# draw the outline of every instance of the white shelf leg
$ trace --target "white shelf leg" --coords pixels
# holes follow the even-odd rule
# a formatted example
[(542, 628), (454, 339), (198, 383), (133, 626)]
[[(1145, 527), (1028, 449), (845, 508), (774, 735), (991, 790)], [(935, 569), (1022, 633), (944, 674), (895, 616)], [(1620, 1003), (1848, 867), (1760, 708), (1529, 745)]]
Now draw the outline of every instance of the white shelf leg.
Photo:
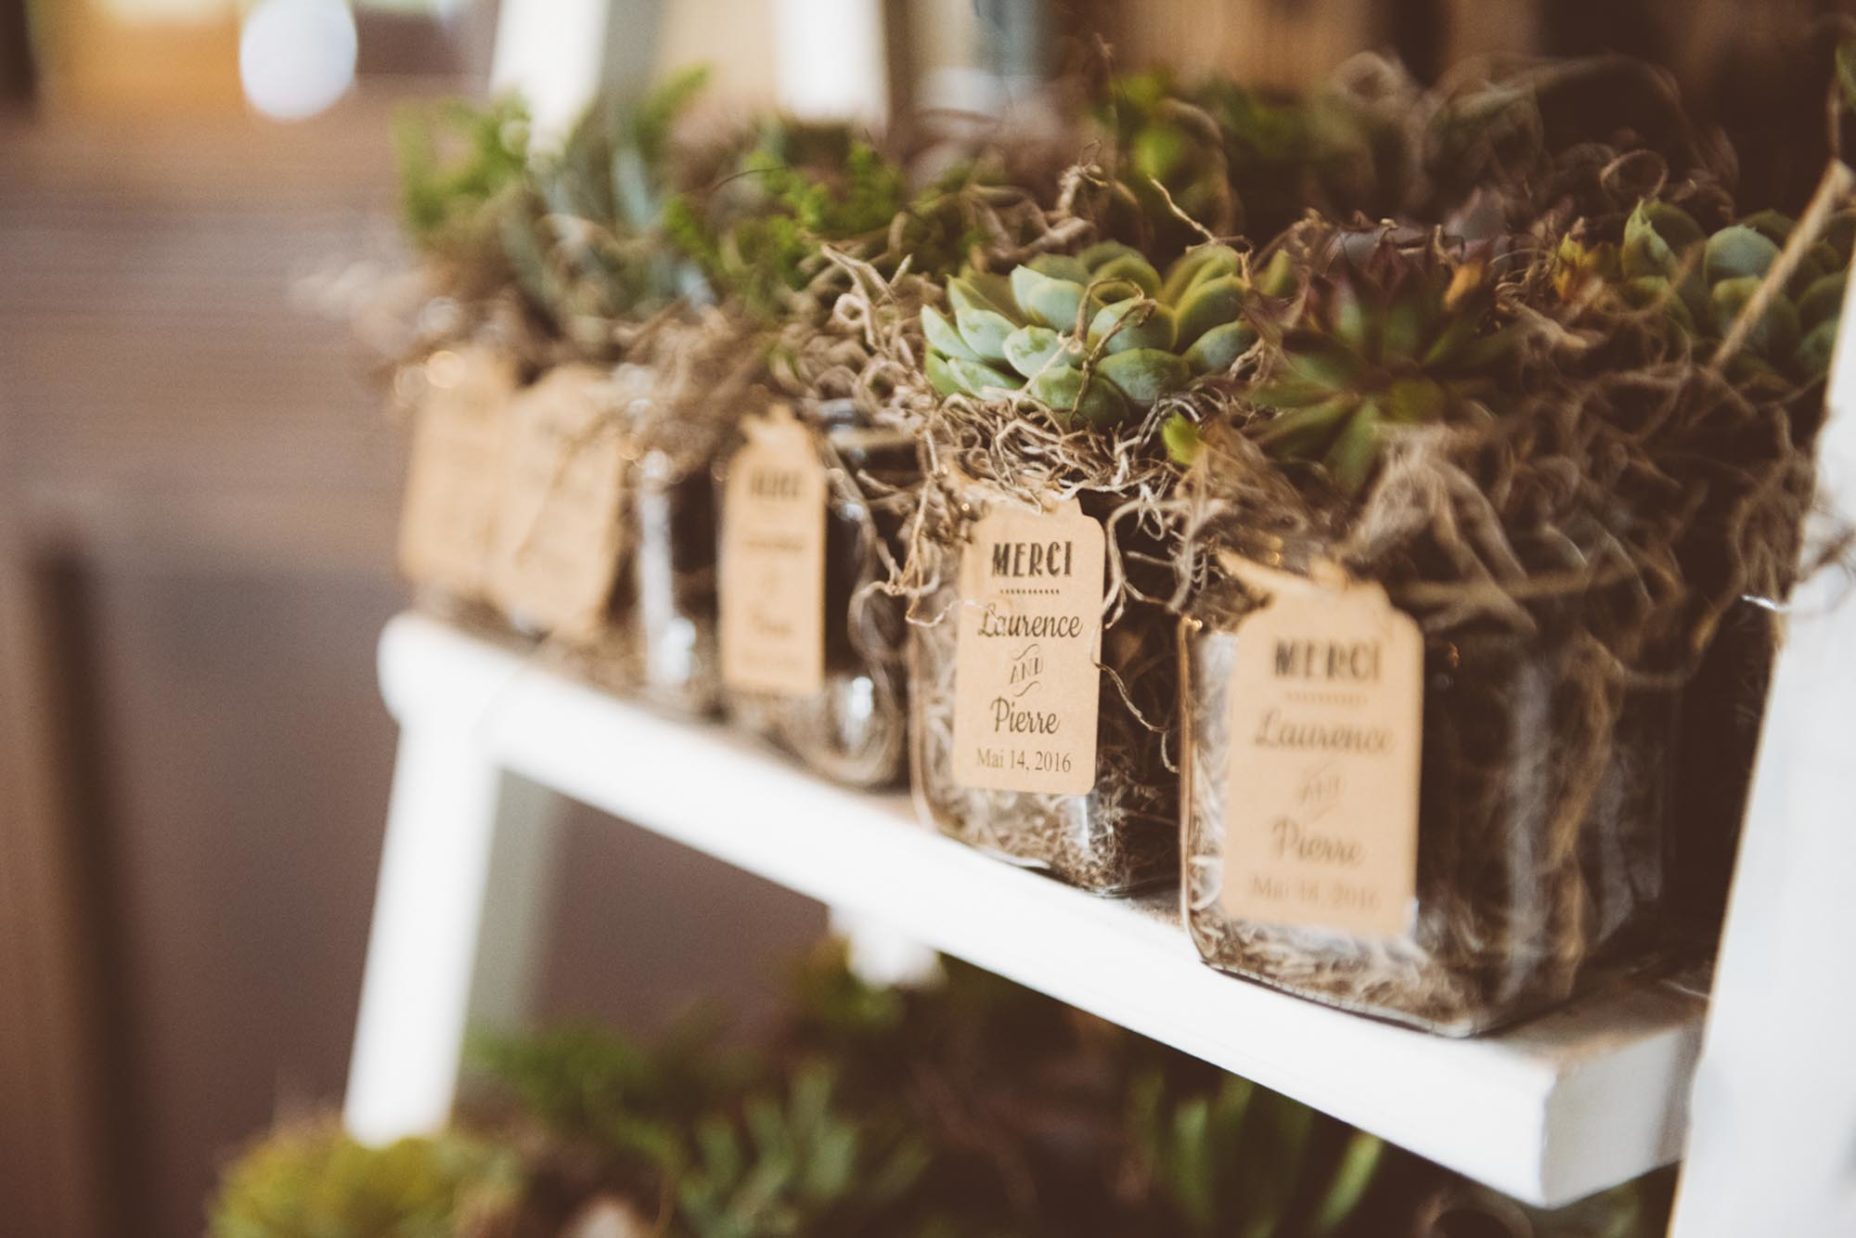
[(550, 791), (500, 771), (473, 742), (470, 726), (448, 719), (408, 720), (400, 742), (344, 1112), (349, 1132), (372, 1144), (442, 1127), (452, 1111), (464, 1034), (469, 1027), (509, 1027), (520, 1021), (529, 1005), (548, 886), (556, 799)]
[(852, 973), (868, 984), (879, 986), (920, 985), (936, 980), (941, 974), (939, 957), (936, 951), (914, 938), (867, 914), (834, 907), (829, 912), (830, 929), (847, 943), (847, 963)]
[[(1856, 584), (1841, 567), (1829, 567), (1795, 589), (1772, 687), (1692, 1101), (1689, 1146), (1672, 1231), (1673, 1238), (1745, 1238), (1749, 1235), (1783, 1235), (1787, 1238), (1848, 1238), (1856, 1233), (1856, 971), (1851, 962), (1856, 916), (1850, 881), (1856, 872)], [(1856, 317), (1856, 285), (1853, 280), (1831, 385), (1830, 410), (1818, 447), (1819, 484), (1830, 508), (1811, 541), (1856, 523)]]

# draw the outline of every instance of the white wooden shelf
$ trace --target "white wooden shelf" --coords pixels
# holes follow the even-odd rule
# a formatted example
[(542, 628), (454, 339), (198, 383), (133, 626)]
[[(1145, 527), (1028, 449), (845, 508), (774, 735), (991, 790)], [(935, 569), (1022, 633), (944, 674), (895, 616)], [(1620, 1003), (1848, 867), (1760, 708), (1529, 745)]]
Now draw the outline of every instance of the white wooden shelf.
[[(841, 789), (718, 727), (676, 722), (543, 668), (532, 658), (410, 614), (390, 623), (380, 648), (383, 694), (405, 731), (348, 1106), (350, 1126), (379, 1138), (442, 1120), (449, 1103), (460, 1024), (483, 1006), (484, 959), (499, 943), (475, 944), (479, 921), (497, 919), (498, 885), (486, 880), (494, 831), (444, 820), (441, 806), (414, 806), (409, 784), (476, 779), (481, 768), (516, 775), (1011, 979), (1268, 1086), (1527, 1202), (1558, 1205), (1670, 1162), (1680, 1155), (1705, 1003), (1656, 982), (1603, 995), (1487, 1039), (1447, 1040), (1339, 1012), (1214, 972), (1200, 963), (1167, 897), (1131, 902), (1100, 899), (982, 855), (920, 826), (904, 795), (873, 796)], [(394, 905), (420, 908), (418, 924), (395, 916)], [(473, 822), (472, 809), (453, 800), (447, 810)], [(462, 943), (432, 940), (450, 930)]]

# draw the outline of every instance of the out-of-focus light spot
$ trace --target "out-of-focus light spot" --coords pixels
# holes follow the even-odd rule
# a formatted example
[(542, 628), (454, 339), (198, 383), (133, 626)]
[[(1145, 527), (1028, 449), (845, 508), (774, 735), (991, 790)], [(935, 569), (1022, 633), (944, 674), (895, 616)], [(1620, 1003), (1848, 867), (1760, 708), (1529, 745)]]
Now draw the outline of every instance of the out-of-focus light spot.
[(805, 119), (881, 121), (886, 108), (888, 91), (884, 49), (883, 6), (875, 0), (775, 0), (774, 52), (779, 100), (782, 107)]
[(303, 120), (328, 108), (348, 90), (355, 76), (357, 40), (353, 16), (343, 0), (262, 0), (246, 15), (240, 39), (240, 73), (246, 98), (258, 112), (279, 120)]
[(441, 350), (432, 354), (425, 363), (426, 379), (431, 386), (443, 389), (448, 389), (457, 385), (463, 378), (464, 365), (463, 360), (458, 354), (449, 350)]

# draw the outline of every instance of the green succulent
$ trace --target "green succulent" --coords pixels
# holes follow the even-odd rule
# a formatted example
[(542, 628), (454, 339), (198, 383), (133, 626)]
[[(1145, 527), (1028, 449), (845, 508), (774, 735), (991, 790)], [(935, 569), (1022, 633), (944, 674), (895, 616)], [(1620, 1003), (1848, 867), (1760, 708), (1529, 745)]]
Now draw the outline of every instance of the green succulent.
[(1052, 409), (1094, 425), (1110, 425), (1184, 386), (1195, 377), (1228, 370), (1257, 340), (1242, 314), (1252, 295), (1283, 290), (1288, 268), (1276, 263), (1254, 279), (1237, 251), (1209, 244), (1188, 252), (1161, 275), (1147, 260), (1126, 245), (1105, 241), (1074, 256), (1041, 255), (1007, 274), (971, 273), (947, 282), (951, 319), (929, 306), (920, 315), (928, 347), (925, 368), (932, 387), (942, 395), (1023, 393)]
[(1286, 100), (1272, 98), (1228, 79), (1213, 76), (1186, 87), (1166, 72), (1146, 71), (1113, 79), (1097, 117), (1114, 137), (1116, 178), (1125, 193), (1106, 220), (1114, 234), (1138, 240), (1145, 251), (1167, 259), (1203, 239), (1204, 234), (1271, 237), (1314, 207), (1339, 218), (1361, 211), (1375, 218), (1393, 211), (1402, 198), (1410, 143), (1407, 109), (1329, 88)]
[(1219, 236), (1234, 234), (1244, 221), (1225, 169), (1224, 134), (1215, 119), (1163, 72), (1148, 71), (1113, 79), (1097, 117), (1114, 139), (1116, 191), (1108, 206), (1105, 221), (1110, 232), (1137, 242), (1147, 251), (1169, 258), (1204, 238), (1204, 230)]
[(529, 116), (523, 103), (508, 97), (480, 106), (453, 100), (433, 107), (403, 110), (396, 118), (394, 137), (399, 170), (402, 220), (409, 238), (426, 257), (448, 266), (447, 276), (468, 296), (487, 291), (509, 279), (509, 263), (500, 243), (507, 219), (519, 214), (529, 168)]
[(521, 1037), (484, 1037), (471, 1042), (471, 1063), (476, 1074), (561, 1138), (598, 1147), (611, 1161), (617, 1176), (645, 1197), (678, 1174), (691, 1158), (688, 1133), (702, 1117), (735, 1099), (757, 1073), (757, 1062), (718, 1044), (719, 1027), (712, 1021), (693, 1016), (676, 1024), (660, 1039), (645, 1043), (594, 1027), (570, 1026)]
[(1352, 1131), (1306, 1107), (1235, 1076), (1226, 1076), (1215, 1090), (1174, 1094), (1157, 1071), (1138, 1078), (1131, 1083), (1129, 1126), (1138, 1163), (1173, 1216), (1167, 1232), (1183, 1235), (1242, 1235), (1246, 1238), (1320, 1238), (1340, 1232), (1354, 1218), (1391, 1158), (1383, 1142), (1364, 1132)]
[(1362, 263), (1341, 262), (1312, 281), (1298, 318), (1284, 329), (1269, 378), (1248, 395), (1259, 414), (1250, 433), (1275, 459), (1319, 465), (1339, 492), (1354, 496), (1374, 474), (1388, 428), (1486, 417), (1498, 410), (1506, 367), (1514, 353), (1514, 328), (1502, 326), (1494, 312), (1493, 282), (1483, 264), (1448, 260), (1429, 249), (1407, 250), (1382, 240)]
[(703, 284), (700, 268), (671, 244), (665, 229), (666, 208), (689, 173), (673, 140), (673, 130), (707, 85), (706, 71), (693, 69), (672, 77), (643, 97), (602, 99), (594, 104), (566, 138), (560, 151), (534, 161), (520, 211), (510, 212), (502, 220), (501, 241), (523, 290), (566, 331), (594, 344), (605, 338), (610, 320), (644, 318), (680, 297), (698, 294)]
[(378, 1149), (358, 1144), (331, 1121), (281, 1129), (247, 1151), (227, 1170), (219, 1192), (210, 1209), (209, 1238), (471, 1238), (511, 1213), (522, 1190), (516, 1154), (456, 1133), (436, 1138), (407, 1138)]
[[(937, 985), (875, 989), (851, 974), (840, 948), (820, 955), (802, 972), (797, 1001), (751, 1077), (713, 1035), (676, 1034), (663, 1046), (591, 1030), (530, 1035), (473, 1046), (509, 1094), (492, 1107), (472, 1088), (473, 1132), (368, 1149), (345, 1137), (336, 1119), (274, 1131), (230, 1166), (211, 1211), (210, 1238), (469, 1238), (561, 1232), (562, 1222), (600, 1200), (651, 1222), (652, 1232), (710, 1238), (805, 1234), (810, 1238), (990, 1238), (1050, 1234), (1165, 1234), (1188, 1238), (1327, 1238), (1410, 1230), (1416, 1209), (1452, 1180), (1444, 1171), (1287, 1098), (950, 958)], [(1666, 1224), (1668, 1176), (1553, 1214), (1527, 1213), (1542, 1234), (1619, 1235)], [(680, 1151), (638, 1177), (636, 1140), (613, 1132), (655, 1126)], [(1515, 1216), (1515, 1205), (1478, 1189), (1455, 1189), (1451, 1217)]]
[(1204, 453), (1204, 443), (1199, 425), (1182, 414), (1175, 414), (1162, 426), (1162, 438), (1169, 456), (1175, 463), (1183, 467), (1191, 467)]
[(880, 1133), (863, 1115), (842, 1112), (834, 1101), (835, 1081), (829, 1068), (817, 1063), (798, 1067), (785, 1094), (750, 1097), (740, 1123), (718, 1115), (703, 1121), (696, 1130), (698, 1159), (678, 1185), (679, 1216), (696, 1238), (756, 1238), (775, 1235), (849, 1236), (892, 1231), (884, 1217), (917, 1183), (929, 1166), (931, 1152), (920, 1140), (898, 1132)]
[(680, 194), (666, 206), (666, 228), (676, 245), (699, 265), (717, 292), (735, 298), (762, 321), (777, 322), (790, 312), (791, 297), (822, 268), (821, 244), (878, 243), (910, 201), (901, 168), (847, 126), (780, 120), (764, 124), (757, 141), (740, 156), (733, 172), (705, 190)]
[(1224, 143), (1224, 163), (1248, 235), (1271, 238), (1314, 208), (1335, 219), (1362, 214), (1375, 219), (1396, 213), (1409, 189), (1410, 113), (1416, 102), (1393, 96), (1375, 99), (1330, 87), (1285, 102), (1229, 81), (1213, 81), (1194, 96), (1218, 124)]
[(518, 99), (504, 98), (480, 107), (455, 100), (427, 109), (402, 111), (396, 119), (395, 140), (401, 183), (401, 208), (407, 230), (420, 245), (441, 245), (460, 229), (470, 229), (483, 209), (524, 176), (527, 167), (529, 122), (525, 106)]
[[(1621, 300), (1634, 308), (1661, 308), (1673, 328), (1696, 341), (1717, 342), (1725, 338), (1780, 256), (1795, 223), (1776, 211), (1758, 212), (1708, 235), (1687, 211), (1668, 202), (1645, 200), (1628, 216), (1620, 244), (1590, 246), (1570, 239), (1560, 247), (1562, 292), (1595, 275), (1614, 285)], [(1781, 386), (1818, 380), (1826, 374), (1840, 316), (1850, 256), (1850, 219), (1841, 219), (1805, 255), (1747, 336), (1742, 353), (1732, 361), (1732, 376), (1749, 384)]]

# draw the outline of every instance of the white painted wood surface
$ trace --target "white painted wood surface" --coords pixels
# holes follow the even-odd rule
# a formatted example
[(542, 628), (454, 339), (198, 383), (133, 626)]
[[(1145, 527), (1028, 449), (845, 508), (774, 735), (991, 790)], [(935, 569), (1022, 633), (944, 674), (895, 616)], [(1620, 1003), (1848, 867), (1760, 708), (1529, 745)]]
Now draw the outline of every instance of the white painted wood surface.
[(345, 1125), (359, 1138), (376, 1143), (443, 1124), (451, 1112), (465, 1028), (515, 1026), (528, 1008), (549, 885), (548, 859), (554, 830), (552, 792), (507, 773), (480, 743), (475, 721), (488, 701), (452, 699), (454, 710), (428, 709), (402, 730), (344, 1112)]
[(527, 102), (536, 139), (546, 145), (563, 137), (597, 94), (604, 80), (612, 7), (608, 0), (508, 0), (500, 5), (491, 68), (492, 92), (518, 94)]
[(855, 121), (881, 126), (888, 111), (889, 71), (881, 0), (774, 0), (774, 53), (779, 107), (805, 119)]
[[(1715, 982), (1712, 1012), (1694, 1090), (1695, 1117), (1673, 1229), (1674, 1238), (1742, 1238), (1760, 1234), (1794, 1238), (1849, 1238), (1856, 1233), (1856, 903), (1856, 596), (1856, 582), (1846, 568), (1825, 567), (1794, 590), (1775, 673)], [(1806, 563), (1856, 520), (1856, 292), (1855, 281), (1845, 305), (1830, 395), (1830, 414), (1818, 447), (1819, 484), (1827, 505), (1807, 530)]]
[[(372, 1140), (435, 1127), (447, 1114), (471, 995), (480, 919), (503, 897), (534, 906), (533, 879), (497, 895), (492, 850), (499, 830), (520, 829), (518, 806), (496, 793), (512, 773), (830, 904), (880, 942), (921, 941), (1255, 1080), (1529, 1202), (1563, 1203), (1673, 1160), (1682, 1145), (1687, 1091), (1700, 1036), (1701, 1002), (1655, 984), (1583, 1002), (1502, 1035), (1467, 1042), (1441, 1039), (1321, 1007), (1213, 972), (1200, 963), (1167, 898), (1130, 903), (1099, 899), (979, 854), (919, 826), (903, 796), (875, 797), (835, 787), (716, 727), (677, 723), (545, 670), (527, 657), (412, 615), (389, 625), (380, 650), (383, 692), (404, 733), (347, 1108), (351, 1128)], [(872, 964), (908, 970), (907, 949)]]

